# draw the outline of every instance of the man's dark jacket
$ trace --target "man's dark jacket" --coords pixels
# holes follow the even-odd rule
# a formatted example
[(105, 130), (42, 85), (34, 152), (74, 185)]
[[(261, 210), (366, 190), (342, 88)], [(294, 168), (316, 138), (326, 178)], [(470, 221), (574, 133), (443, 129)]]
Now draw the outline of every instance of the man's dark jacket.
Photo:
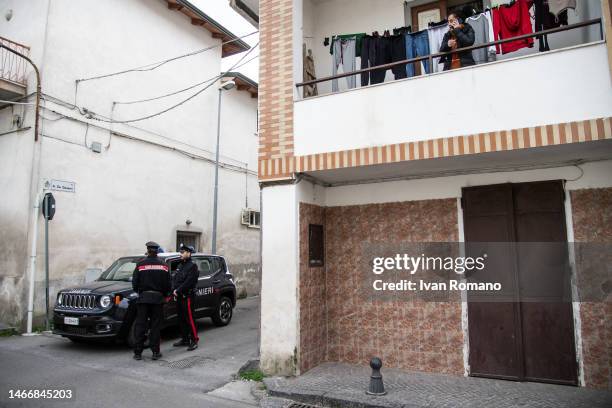
[[(453, 50), (448, 45), (448, 41), (454, 36), (457, 43), (457, 48), (469, 47), (473, 45), (475, 41), (475, 34), (473, 28), (468, 24), (462, 24), (461, 28), (450, 30), (444, 35), (439, 52), (448, 52)], [(461, 67), (476, 65), (472, 55), (472, 51), (459, 52)], [(451, 54), (440, 57), (440, 62), (444, 62), (444, 71), (451, 70), (452, 54)]]
[(176, 290), (177, 293), (181, 295), (188, 296), (193, 294), (197, 285), (199, 274), (197, 266), (189, 259), (180, 261), (173, 279), (172, 290)]
[(171, 285), (168, 267), (165, 262), (156, 256), (152, 257), (147, 256), (138, 262), (133, 273), (132, 282), (133, 289), (139, 294), (138, 303), (146, 303), (159, 304), (163, 303), (163, 299), (170, 294)]

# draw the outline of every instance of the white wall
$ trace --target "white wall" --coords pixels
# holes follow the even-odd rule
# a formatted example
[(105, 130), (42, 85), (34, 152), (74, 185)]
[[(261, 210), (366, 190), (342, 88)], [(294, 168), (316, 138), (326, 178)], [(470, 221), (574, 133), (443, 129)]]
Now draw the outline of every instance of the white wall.
[(299, 213), (297, 185), (268, 186), (262, 189), (262, 273), (260, 366), (264, 372), (280, 375), (288, 375), (295, 374), (299, 343), (299, 306), (297, 294), (299, 283), (298, 217)]
[(588, 45), (452, 71), (433, 74), (422, 78), (412, 78), (350, 91), (298, 101), (294, 105), (294, 138), (296, 155), (302, 155), (470, 134), (612, 116), (612, 86), (609, 73), (605, 43)]
[(325, 188), (325, 206), (358, 205), (365, 204), (452, 198), (458, 198), (462, 196), (462, 187), (494, 184), (566, 179), (576, 181), (567, 181), (566, 188), (570, 190), (612, 187), (612, 160), (585, 163), (579, 166), (585, 172), (581, 177), (581, 170), (574, 166), (567, 166), (544, 169), (461, 175), (456, 176), (400, 181), (396, 181), (358, 185), (353, 185)]
[[(0, 248), (7, 257), (0, 260), (0, 291), (3, 301), (0, 306), (0, 321), (14, 323), (22, 317), (29, 243), (27, 239), (31, 177), (33, 191), (40, 187), (41, 177), (76, 181), (76, 194), (54, 192), (57, 202), (57, 217), (51, 222), (50, 245), (51, 300), (62, 287), (82, 282), (86, 268), (105, 268), (118, 256), (143, 253), (145, 241), (156, 240), (166, 249), (174, 250), (177, 230), (202, 231), (201, 249), (210, 251), (212, 217), (214, 168), (213, 164), (217, 125), (217, 84), (178, 108), (152, 119), (130, 124), (110, 124), (89, 119), (69, 107), (75, 100), (75, 80), (147, 64), (221, 43), (202, 27), (193, 26), (185, 15), (168, 9), (165, 1), (137, 0), (126, 2), (118, 0), (91, 1), (51, 1), (45, 41), (46, 2), (39, 1), (35, 12), (31, 2), (4, 1), (0, 3), (1, 35), (32, 47), (32, 55), (42, 71), (43, 93), (60, 98), (69, 105), (47, 99), (42, 110), (40, 152), (40, 170), (32, 174), (33, 130), (0, 136), (0, 184), (11, 199), (0, 203), (0, 224), (8, 233), (0, 237)], [(240, 225), (240, 211), (244, 206), (259, 209), (259, 189), (257, 181), (257, 101), (246, 92), (234, 89), (223, 94), (221, 146), (221, 163), (233, 169), (221, 168), (219, 175), (218, 251), (226, 256), (239, 284), (253, 294), (259, 292), (259, 230)], [(221, 48), (217, 47), (203, 53), (167, 64), (153, 71), (134, 73), (79, 84), (76, 105), (109, 118), (113, 102), (147, 98), (183, 88), (220, 74)], [(193, 94), (193, 90), (176, 96), (144, 104), (115, 106), (114, 119), (129, 119), (160, 111)], [(36, 290), (36, 313), (44, 309), (42, 232), (40, 230)], [(15, 130), (10, 118), (25, 108), (0, 109), (0, 131)], [(33, 107), (26, 107), (26, 126), (33, 126)], [(93, 153), (89, 148), (93, 142), (101, 142), (102, 153)], [(7, 9), (13, 9), (13, 18), (7, 23), (3, 16)], [(111, 136), (111, 130), (129, 137)], [(28, 84), (32, 88), (34, 81), (30, 73)]]

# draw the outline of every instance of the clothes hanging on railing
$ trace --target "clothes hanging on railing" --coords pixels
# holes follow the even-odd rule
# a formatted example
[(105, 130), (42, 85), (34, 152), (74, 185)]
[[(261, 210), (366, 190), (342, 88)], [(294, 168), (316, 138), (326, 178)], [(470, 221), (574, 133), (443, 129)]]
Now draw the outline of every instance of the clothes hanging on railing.
[[(405, 35), (406, 58), (409, 59), (430, 55), (428, 30), (423, 30), (418, 32)], [(406, 65), (406, 72), (408, 77), (413, 77), (415, 74), (415, 63), (410, 63)], [(426, 73), (431, 73), (428, 60), (423, 60), (422, 63)]]
[[(344, 73), (355, 71), (356, 63), (356, 37), (351, 38), (340, 39), (333, 42), (333, 58), (332, 75), (337, 75), (339, 66), (342, 65), (343, 71)], [(348, 88), (356, 88), (356, 75), (346, 76)], [(338, 79), (332, 79), (332, 91), (336, 93), (339, 89), (338, 84)]]
[[(394, 35), (388, 38), (391, 43), (391, 62), (396, 62), (401, 61), (407, 59), (406, 49), (405, 34)], [(407, 77), (407, 71), (405, 65), (396, 65), (391, 69), (394, 75), (395, 80), (402, 79)]]
[[(443, 25), (435, 25), (428, 28), (429, 45), (431, 54), (438, 53), (441, 47), (442, 41), (447, 31), (448, 33), (448, 27), (446, 23)], [(444, 70), (444, 62), (440, 62), (440, 58), (434, 58), (433, 61), (432, 72), (440, 72)]]
[[(507, 6), (503, 6), (493, 9), (494, 40), (500, 40), (522, 35), (533, 33), (527, 0), (517, 0), (511, 5)], [(517, 40), (502, 44), (497, 46), (497, 53), (501, 52), (503, 54), (513, 52), (526, 47), (532, 47), (534, 42), (533, 37), (521, 40)]]
[[(314, 59), (312, 55), (312, 50), (308, 49), (305, 43), (303, 45), (303, 78), (304, 82), (310, 81), (316, 79), (315, 66)], [(317, 84), (303, 86), (303, 97), (305, 98), (310, 96), (314, 96), (318, 95), (318, 89)]]
[[(475, 37), (474, 45), (478, 45), (487, 43), (493, 40), (489, 36), (489, 23), (486, 14), (482, 13), (475, 16), (470, 17), (466, 19), (466, 24), (470, 25), (474, 31)], [(476, 64), (478, 64), (490, 61), (489, 52), (489, 48), (481, 48), (472, 51), (473, 58)], [(493, 59), (495, 55), (493, 52)]]
[[(490, 41), (495, 41), (495, 38), (493, 20), (492, 11), (489, 9), (484, 12), (485, 17), (487, 18), (489, 29), (489, 37)], [(489, 58), (493, 62), (496, 58), (497, 51), (495, 45), (492, 45), (488, 48)]]
[[(535, 32), (558, 27), (562, 25), (568, 25), (568, 18), (567, 7), (557, 15), (550, 12), (549, 3), (551, 1), (543, 0), (533, 0), (535, 15)], [(550, 50), (547, 35), (537, 37), (539, 41), (539, 51), (541, 52)]]
[[(355, 33), (353, 34), (347, 34), (335, 35), (331, 37), (331, 41), (330, 46), (329, 53), (333, 55), (334, 48), (334, 44), (336, 40), (349, 39), (354, 38), (356, 41), (356, 57), (361, 57), (362, 40), (366, 35), (366, 33)], [(324, 41), (324, 45), (327, 46), (327, 45)]]

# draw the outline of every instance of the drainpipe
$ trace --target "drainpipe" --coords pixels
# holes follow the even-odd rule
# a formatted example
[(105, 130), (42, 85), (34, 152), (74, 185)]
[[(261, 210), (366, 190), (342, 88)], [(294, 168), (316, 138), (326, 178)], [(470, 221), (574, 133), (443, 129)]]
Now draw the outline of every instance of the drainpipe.
[[(27, 334), (32, 335), (33, 308), (34, 300), (34, 289), (37, 246), (38, 222), (40, 206), (40, 194), (37, 193), (32, 207), (33, 213), (33, 228), (31, 238), (30, 268), (29, 275), (29, 286), (27, 312)], [(41, 90), (41, 81), (39, 69), (29, 57), (10, 48), (0, 43), (0, 47), (26, 60), (34, 69), (36, 76), (36, 93), (35, 116), (35, 123), (34, 130), (35, 136), (34, 141), (37, 142), (39, 133), (39, 122)]]
[(6, 49), (8, 51), (15, 54), (24, 59), (30, 63), (34, 69), (36, 76), (36, 82), (37, 80), (36, 89), (36, 97), (35, 120), (35, 141), (38, 141), (39, 127), (40, 98), (41, 92), (41, 86), (40, 73), (38, 68), (30, 58), (0, 43), (0, 48)]
[(32, 335), (33, 308), (34, 300), (34, 294), (35, 272), (36, 268), (37, 246), (38, 223), (40, 206), (40, 194), (37, 192), (32, 210), (33, 224), (31, 244), (29, 280), (28, 304), (27, 307), (27, 335)]

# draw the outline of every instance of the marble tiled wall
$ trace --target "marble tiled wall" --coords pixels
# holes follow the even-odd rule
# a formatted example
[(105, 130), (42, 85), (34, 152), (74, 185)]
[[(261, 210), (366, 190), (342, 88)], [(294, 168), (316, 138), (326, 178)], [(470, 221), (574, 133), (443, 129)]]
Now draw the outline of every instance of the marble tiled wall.
[[(603, 389), (612, 389), (612, 302), (607, 302), (584, 302), (580, 304), (580, 312), (582, 328), (582, 339), (585, 386)], [(602, 189), (587, 189), (572, 191), (571, 196), (575, 242), (584, 242), (612, 243), (612, 187)]]

